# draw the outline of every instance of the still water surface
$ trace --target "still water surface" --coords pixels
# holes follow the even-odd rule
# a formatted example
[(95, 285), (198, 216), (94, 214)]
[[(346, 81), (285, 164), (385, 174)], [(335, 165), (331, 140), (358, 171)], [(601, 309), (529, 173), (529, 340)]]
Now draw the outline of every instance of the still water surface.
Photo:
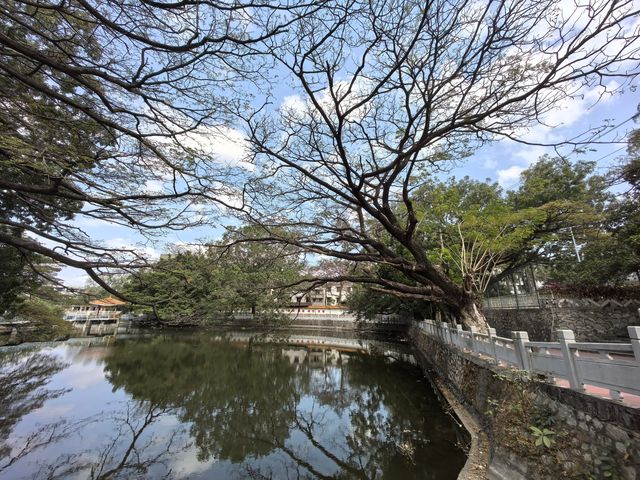
[(406, 362), (401, 347), (361, 348), (292, 344), (286, 338), (277, 343), (231, 341), (227, 335), (197, 333), (192, 335), (161, 335), (151, 338), (127, 339), (108, 346), (57, 345), (0, 352), (0, 478), (5, 479), (128, 479), (132, 478), (209, 479), (455, 479), (466, 458), (458, 446), (459, 433), (416, 367)]

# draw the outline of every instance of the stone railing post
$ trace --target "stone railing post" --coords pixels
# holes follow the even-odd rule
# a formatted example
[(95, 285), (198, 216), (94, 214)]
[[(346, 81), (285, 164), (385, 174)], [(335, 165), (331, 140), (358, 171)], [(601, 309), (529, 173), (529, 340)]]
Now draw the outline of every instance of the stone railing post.
[(640, 365), (640, 326), (628, 326), (627, 328), (631, 343), (634, 355), (635, 362)]
[(471, 347), (473, 352), (477, 354), (478, 350), (476, 344), (476, 339), (475, 337), (478, 332), (478, 328), (474, 326), (470, 326), (471, 338)]
[(14, 326), (13, 326), (10, 333), (9, 344), (12, 344), (17, 343), (18, 337), (18, 329)]
[(447, 322), (442, 322), (441, 325), (442, 339), (444, 344), (449, 344), (451, 343), (451, 339), (449, 329), (449, 323)]
[(463, 339), (462, 335), (463, 329), (462, 325), (458, 324), (456, 326), (457, 342), (458, 340), (457, 346), (462, 350), (464, 350), (463, 345)]
[(557, 335), (560, 345), (568, 376), (569, 383), (571, 388), (578, 391), (582, 391), (583, 388), (579, 381), (573, 353), (570, 348), (570, 344), (575, 343), (575, 336), (573, 330), (558, 330)]
[(492, 355), (497, 364), (498, 360), (495, 342), (495, 337), (497, 336), (495, 328), (489, 327), (488, 330), (489, 341), (491, 345), (491, 349)]
[(526, 343), (529, 342), (528, 332), (524, 331), (512, 331), (511, 336), (513, 341), (516, 354), (520, 368), (526, 371), (530, 371), (530, 361), (528, 353), (526, 347)]
[(435, 332), (435, 336), (439, 341), (443, 342), (441, 324), (441, 322), (436, 321), (434, 326)]
[(87, 318), (83, 327), (82, 332), (82, 336), (89, 336), (91, 332), (91, 319), (88, 315)]

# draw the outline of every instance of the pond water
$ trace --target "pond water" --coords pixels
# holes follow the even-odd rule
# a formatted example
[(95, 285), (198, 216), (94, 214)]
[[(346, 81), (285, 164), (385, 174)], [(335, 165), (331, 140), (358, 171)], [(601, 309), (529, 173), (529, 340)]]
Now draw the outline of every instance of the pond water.
[(401, 345), (293, 337), (248, 341), (248, 335), (201, 333), (120, 340), (110, 345), (74, 345), (69, 343), (0, 351), (0, 479), (112, 478), (239, 479), (455, 479), (466, 458), (458, 443), (461, 434)]

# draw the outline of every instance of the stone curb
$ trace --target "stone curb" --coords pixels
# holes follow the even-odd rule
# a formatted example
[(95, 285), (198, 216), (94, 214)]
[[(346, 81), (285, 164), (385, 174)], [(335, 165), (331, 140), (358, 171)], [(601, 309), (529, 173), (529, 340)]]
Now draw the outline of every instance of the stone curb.
[(463, 403), (459, 401), (453, 392), (439, 376), (430, 363), (414, 344), (414, 353), (419, 360), (418, 362), (426, 378), (451, 409), (460, 423), (469, 434), (471, 438), (467, 459), (463, 468), (458, 475), (457, 480), (485, 480), (489, 479), (490, 445), (488, 436), (474, 416)]
[(488, 476), (488, 470), (490, 458), (490, 446), (488, 438), (486, 434), (473, 416), (455, 396), (447, 386), (434, 373), (432, 379), (435, 386), (439, 391), (447, 402), (471, 437), (471, 442), (466, 463), (456, 479), (461, 480), (486, 480)]

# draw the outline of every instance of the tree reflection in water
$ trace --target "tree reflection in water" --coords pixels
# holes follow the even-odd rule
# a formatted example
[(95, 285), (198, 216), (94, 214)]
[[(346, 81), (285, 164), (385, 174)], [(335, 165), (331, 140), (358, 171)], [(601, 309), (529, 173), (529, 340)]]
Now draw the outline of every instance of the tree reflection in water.
[(212, 457), (240, 462), (249, 456), (265, 456), (275, 448), (273, 442), (262, 442), (266, 436), (282, 443), (286, 439), (295, 417), (301, 383), (306, 383), (305, 376), (296, 376), (294, 367), (273, 348), (258, 348), (222, 342), (213, 343), (201, 338), (193, 338), (189, 341), (167, 342), (159, 339), (146, 343), (134, 342), (115, 348), (114, 352), (105, 362), (106, 377), (115, 389), (122, 388), (136, 400), (147, 401), (166, 408), (175, 408), (181, 421), (190, 425), (190, 433), (198, 449), (198, 459), (204, 461)]
[[(268, 345), (252, 345), (215, 342), (201, 336), (169, 342), (159, 338), (149, 342), (133, 342), (118, 346), (106, 360), (105, 373), (115, 389), (123, 389), (135, 399), (175, 411), (181, 422), (188, 425), (201, 462), (213, 458), (238, 464), (237, 475), (258, 478), (346, 478), (365, 479), (388, 478), (455, 478), (465, 458), (455, 445), (454, 427), (445, 416), (435, 398), (421, 384), (416, 385), (419, 375), (408, 366), (382, 358), (327, 350), (299, 349), (298, 359), (290, 349)], [(324, 360), (313, 362), (313, 353)]]
[[(101, 447), (59, 456), (54, 462), (42, 463), (35, 477), (50, 480), (72, 478), (85, 478), (93, 480), (104, 480), (120, 478), (146, 478), (154, 467), (154, 473), (147, 478), (171, 478), (171, 472), (168, 465), (173, 456), (190, 447), (188, 443), (183, 442), (184, 429), (178, 429), (165, 436), (152, 433), (145, 436), (156, 421), (164, 415), (171, 413), (167, 410), (160, 408), (148, 402), (136, 405), (137, 402), (125, 402), (121, 409), (111, 413), (112, 431), (104, 440)], [(103, 421), (104, 415), (97, 415), (90, 421), (84, 420), (84, 425), (88, 430)]]
[[(53, 376), (69, 365), (58, 356), (46, 351), (36, 352), (30, 349), (4, 352), (0, 357), (0, 465), (0, 476), (32, 478), (40, 479), (85, 478), (104, 480), (115, 478), (130, 478), (132, 473), (139, 477), (147, 472), (150, 466), (166, 462), (174, 453), (174, 440), (181, 430), (174, 430), (168, 438), (159, 439), (153, 436), (141, 442), (141, 436), (151, 424), (168, 412), (149, 403), (126, 402), (116, 410), (85, 418), (72, 420), (64, 419), (37, 425), (25, 436), (12, 436), (12, 431), (22, 418), (42, 408), (46, 402), (58, 398), (72, 389), (66, 388), (50, 388), (49, 384)], [(102, 446), (98, 449), (80, 450), (76, 453), (59, 455), (56, 459), (36, 460), (36, 473), (20, 475), (20, 468), (10, 469), (39, 455), (40, 451), (78, 435), (89, 432), (107, 419), (110, 433), (106, 435)], [(153, 449), (154, 444), (162, 444), (161, 450)], [(82, 360), (82, 355), (76, 355), (74, 359)], [(183, 448), (190, 446), (183, 443)]]
[(24, 457), (45, 445), (57, 441), (68, 433), (68, 427), (65, 423), (60, 421), (45, 425), (23, 438), (9, 439), (12, 430), (22, 417), (39, 408), (48, 400), (58, 397), (64, 393), (66, 389), (48, 389), (47, 385), (53, 375), (62, 370), (67, 365), (56, 357), (45, 352), (34, 352), (34, 350), (10, 350), (0, 354), (0, 425), (0, 474)]
[[(331, 349), (275, 344), (234, 343), (201, 333), (193, 336), (165, 336), (119, 342), (113, 346), (66, 350), (66, 358), (97, 382), (89, 389), (65, 388), (72, 383), (73, 373), (55, 377), (66, 365), (59, 358), (44, 351), (19, 354), (4, 359), (0, 372), (0, 400), (5, 408), (0, 414), (0, 474), (1, 478), (74, 479), (184, 478), (325, 479), (455, 479), (465, 458), (457, 447), (454, 427), (424, 383), (419, 372), (407, 364), (385, 357)], [(73, 407), (56, 422), (40, 424), (34, 412), (52, 410), (44, 417), (51, 418), (60, 403)], [(29, 432), (20, 438), (15, 431)]]

